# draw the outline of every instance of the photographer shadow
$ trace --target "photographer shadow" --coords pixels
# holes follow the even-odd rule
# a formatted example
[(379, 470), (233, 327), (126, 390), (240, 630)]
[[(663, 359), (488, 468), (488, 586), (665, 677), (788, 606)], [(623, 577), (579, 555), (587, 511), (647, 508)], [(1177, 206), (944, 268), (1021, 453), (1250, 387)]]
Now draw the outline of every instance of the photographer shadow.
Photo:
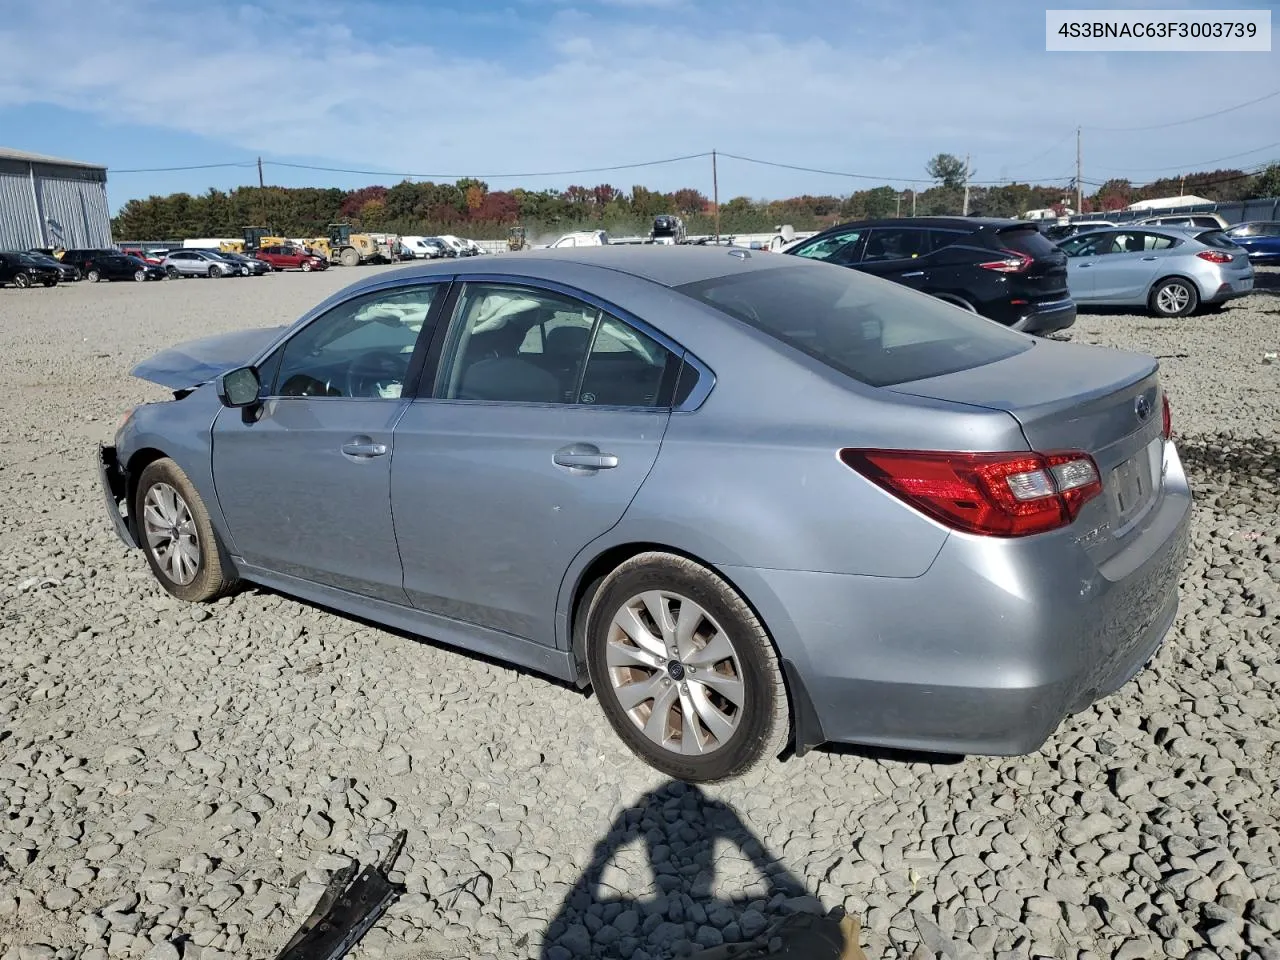
[[(565, 898), (543, 939), (542, 960), (574, 960), (587, 957), (626, 960), (656, 960), (761, 937), (782, 917), (792, 913), (822, 914), (822, 905), (789, 870), (771, 856), (733, 808), (708, 796), (696, 786), (672, 781), (648, 793), (617, 816), (605, 837), (595, 846), (590, 863)], [(732, 851), (718, 858), (717, 840)], [(652, 873), (652, 884), (644, 874), (645, 864)]]

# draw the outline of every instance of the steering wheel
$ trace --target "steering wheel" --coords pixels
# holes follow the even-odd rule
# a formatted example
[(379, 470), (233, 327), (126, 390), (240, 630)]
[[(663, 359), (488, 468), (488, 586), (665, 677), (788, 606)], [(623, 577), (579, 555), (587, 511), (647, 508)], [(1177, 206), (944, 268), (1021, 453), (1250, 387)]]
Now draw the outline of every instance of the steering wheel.
[(402, 386), (408, 366), (409, 357), (390, 350), (379, 350), (359, 355), (351, 361), (346, 370), (346, 397), (386, 397), (385, 389), (394, 384)]

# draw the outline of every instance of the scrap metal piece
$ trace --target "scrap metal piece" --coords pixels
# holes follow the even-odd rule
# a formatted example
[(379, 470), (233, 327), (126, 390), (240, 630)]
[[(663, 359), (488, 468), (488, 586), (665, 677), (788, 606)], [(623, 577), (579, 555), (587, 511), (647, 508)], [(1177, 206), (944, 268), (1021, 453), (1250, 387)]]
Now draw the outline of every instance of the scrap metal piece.
[(367, 866), (347, 885), (359, 865), (354, 863), (335, 872), (312, 913), (278, 955), (277, 960), (340, 960), (380, 918), (403, 891), (403, 886), (391, 882), (387, 876), (403, 848), (408, 831), (402, 830), (395, 837), (387, 854), (379, 864)]

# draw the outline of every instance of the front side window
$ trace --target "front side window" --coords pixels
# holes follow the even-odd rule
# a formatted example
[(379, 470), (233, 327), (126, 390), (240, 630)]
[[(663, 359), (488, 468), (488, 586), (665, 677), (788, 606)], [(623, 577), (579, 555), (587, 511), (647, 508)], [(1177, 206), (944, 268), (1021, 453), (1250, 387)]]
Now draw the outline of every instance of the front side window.
[(340, 304), (302, 329), (284, 346), (275, 380), (274, 396), (290, 397), (399, 398), (403, 392), (415, 346), (421, 338), (429, 338), (432, 332), (427, 321), (440, 285), (432, 284), (371, 294)]
[(436, 394), (439, 398), (524, 403), (560, 403), (594, 405), (652, 406), (660, 404), (678, 365), (678, 358), (646, 335), (592, 305), (560, 293), (512, 285), (481, 283), (467, 285), (458, 299), (453, 326), (441, 366)]
[(849, 263), (865, 231), (856, 230), (843, 232), (823, 238), (816, 238), (788, 252), (793, 255), (807, 258), (840, 263)]

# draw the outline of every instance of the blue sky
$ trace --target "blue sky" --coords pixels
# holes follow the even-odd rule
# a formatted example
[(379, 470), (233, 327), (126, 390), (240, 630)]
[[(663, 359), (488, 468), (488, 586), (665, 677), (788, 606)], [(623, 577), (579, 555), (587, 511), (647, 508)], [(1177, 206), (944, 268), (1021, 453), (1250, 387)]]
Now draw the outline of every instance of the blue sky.
[[(323, 0), (271, 5), (179, 3), (168, 0), (43, 0), (9, 7), (0, 30), (0, 145), (107, 164), (113, 209), (132, 197), (257, 183), (253, 159), (262, 156), (268, 183), (344, 187), (396, 182), (395, 173), (479, 175), (611, 166), (716, 150), (807, 167), (872, 174), (907, 187), (935, 152), (971, 153), (975, 180), (1048, 180), (1074, 173), (1076, 124), (1084, 125), (1084, 178), (1149, 180), (1181, 167), (1252, 166), (1280, 157), (1280, 97), (1200, 122), (1153, 131), (1117, 130), (1199, 116), (1280, 88), (1280, 53), (1046, 53), (1044, 5), (1022, 0), (785, 0), (525, 0), (453, 2), (394, 0)], [(721, 199), (849, 192), (876, 183), (724, 160), (719, 165)], [(711, 190), (710, 161), (700, 159), (611, 173), (489, 180), (491, 187), (563, 187), (573, 183)], [(388, 172), (387, 176), (329, 173), (278, 166), (272, 161)], [(139, 174), (126, 169), (245, 162), (235, 167)], [(1123, 7), (1212, 7), (1212, 3), (1130, 2)], [(1231, 0), (1231, 8), (1270, 8), (1258, 0)]]

